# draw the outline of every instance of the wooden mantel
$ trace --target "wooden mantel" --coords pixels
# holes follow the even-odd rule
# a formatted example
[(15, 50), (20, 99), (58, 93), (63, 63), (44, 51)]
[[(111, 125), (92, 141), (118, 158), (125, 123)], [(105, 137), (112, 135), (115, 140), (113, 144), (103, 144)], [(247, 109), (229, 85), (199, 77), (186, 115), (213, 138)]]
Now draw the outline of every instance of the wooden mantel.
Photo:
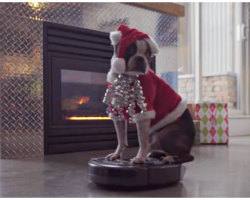
[(174, 15), (178, 17), (184, 17), (185, 15), (185, 7), (181, 5), (173, 3), (149, 3), (136, 2), (134, 3), (124, 3), (127, 4), (138, 7), (146, 9), (153, 11), (155, 11), (167, 14)]

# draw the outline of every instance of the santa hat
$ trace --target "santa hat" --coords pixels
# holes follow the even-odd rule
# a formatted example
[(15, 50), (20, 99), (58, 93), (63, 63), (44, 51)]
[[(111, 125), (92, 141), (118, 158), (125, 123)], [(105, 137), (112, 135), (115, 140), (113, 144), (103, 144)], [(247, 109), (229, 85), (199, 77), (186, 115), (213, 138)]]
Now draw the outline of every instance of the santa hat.
[(113, 32), (110, 33), (110, 39), (112, 44), (115, 45), (119, 43), (119, 47), (118, 51), (117, 58), (112, 59), (111, 65), (111, 69), (116, 73), (121, 74), (125, 72), (126, 68), (126, 64), (124, 58), (124, 54), (128, 46), (135, 42), (136, 40), (140, 40), (144, 39), (149, 45), (151, 49), (152, 55), (158, 54), (159, 50), (158, 46), (156, 43), (153, 38), (146, 34), (137, 30), (138, 29), (131, 29), (127, 26), (123, 24), (119, 26), (117, 31)]

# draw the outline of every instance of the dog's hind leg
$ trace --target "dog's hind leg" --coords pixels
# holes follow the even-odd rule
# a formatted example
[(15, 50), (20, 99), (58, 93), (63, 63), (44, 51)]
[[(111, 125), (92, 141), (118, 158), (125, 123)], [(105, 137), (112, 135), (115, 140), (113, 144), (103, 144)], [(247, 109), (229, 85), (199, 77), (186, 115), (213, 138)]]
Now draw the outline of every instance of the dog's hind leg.
[(150, 158), (156, 158), (161, 159), (166, 163), (180, 163), (192, 161), (195, 158), (189, 154), (192, 148), (193, 144), (194, 136), (195, 132), (194, 132), (193, 128), (188, 129), (186, 130), (184, 125), (177, 123), (174, 123), (167, 125), (163, 128), (157, 132), (154, 132), (151, 137), (152, 142), (151, 146), (155, 149), (159, 151), (153, 151), (147, 156)]
[(118, 141), (118, 145), (116, 151), (113, 153), (109, 154), (109, 155), (105, 157), (110, 161), (121, 158), (123, 152), (128, 145), (127, 136), (127, 123), (124, 119), (124, 121), (114, 121), (114, 123), (116, 131)]
[[(170, 154), (163, 158), (163, 161), (166, 163), (172, 164), (173, 163), (182, 163), (189, 162), (194, 160), (194, 158), (190, 153), (192, 147), (192, 143), (190, 139), (190, 138), (185, 135), (180, 135), (182, 136), (177, 136), (177, 137), (174, 141), (173, 139), (174, 144), (174, 148), (172, 150)], [(177, 135), (179, 135), (178, 133)]]

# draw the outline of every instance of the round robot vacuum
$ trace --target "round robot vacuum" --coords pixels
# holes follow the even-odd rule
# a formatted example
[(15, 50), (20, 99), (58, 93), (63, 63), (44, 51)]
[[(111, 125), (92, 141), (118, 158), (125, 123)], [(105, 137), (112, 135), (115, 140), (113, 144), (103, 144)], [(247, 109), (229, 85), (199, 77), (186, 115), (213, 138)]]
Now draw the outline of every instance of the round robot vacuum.
[(142, 164), (132, 164), (130, 159), (122, 159), (113, 161), (109, 161), (104, 158), (92, 158), (88, 164), (89, 168), (88, 170), (89, 180), (99, 185), (110, 186), (134, 187), (137, 186), (158, 186), (172, 184), (179, 182), (183, 178), (185, 171), (185, 167), (180, 164), (164, 164), (160, 159), (150, 158), (146, 163)]

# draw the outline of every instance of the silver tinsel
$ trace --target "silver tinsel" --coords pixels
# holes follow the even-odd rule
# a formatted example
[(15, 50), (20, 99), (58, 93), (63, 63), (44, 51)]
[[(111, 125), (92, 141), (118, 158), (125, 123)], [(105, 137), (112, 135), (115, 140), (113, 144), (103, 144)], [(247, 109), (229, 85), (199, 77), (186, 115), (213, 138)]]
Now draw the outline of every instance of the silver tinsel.
[(127, 107), (126, 113), (128, 113), (129, 117), (129, 123), (134, 123), (134, 121), (135, 109), (137, 105), (141, 110), (141, 114), (147, 111), (147, 104), (144, 102), (145, 98), (143, 94), (142, 88), (138, 79), (138, 76), (118, 75), (117, 75), (116, 79), (110, 87), (106, 92), (104, 97), (103, 102), (104, 103), (108, 105), (107, 112), (107, 114), (111, 114), (116, 117), (120, 121), (124, 120), (123, 109)]

